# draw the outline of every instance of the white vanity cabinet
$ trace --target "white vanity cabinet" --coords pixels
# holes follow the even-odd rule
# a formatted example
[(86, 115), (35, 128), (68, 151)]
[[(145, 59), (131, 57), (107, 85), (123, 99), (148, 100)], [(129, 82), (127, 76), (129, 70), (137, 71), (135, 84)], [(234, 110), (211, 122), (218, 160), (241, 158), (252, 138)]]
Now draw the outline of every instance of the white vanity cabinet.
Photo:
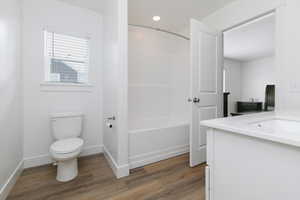
[[(262, 114), (242, 117), (212, 120), (200, 123), (207, 127), (207, 159), (206, 180), (206, 200), (296, 200), (300, 199), (300, 132), (295, 132), (289, 131), (288, 126), (286, 133), (275, 131), (281, 127), (274, 128), (275, 125), (270, 126), (275, 132), (263, 127), (264, 123), (256, 123), (256, 121), (273, 120), (275, 114)], [(290, 127), (294, 130), (296, 127)]]

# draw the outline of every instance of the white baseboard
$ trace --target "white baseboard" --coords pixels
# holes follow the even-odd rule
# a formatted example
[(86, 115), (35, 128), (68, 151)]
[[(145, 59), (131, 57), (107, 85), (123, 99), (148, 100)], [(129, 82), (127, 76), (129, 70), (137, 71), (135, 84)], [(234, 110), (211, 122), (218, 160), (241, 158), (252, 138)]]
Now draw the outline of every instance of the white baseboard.
[(129, 165), (125, 165), (119, 166), (113, 157), (104, 145), (103, 149), (104, 151), (104, 155), (109, 164), (115, 175), (118, 179), (121, 178), (128, 176), (129, 176)]
[[(42, 155), (33, 157), (24, 158), (24, 167), (25, 169), (35, 167), (49, 164), (53, 162), (53, 161), (50, 155), (48, 154), (44, 154), (46, 155)], [(93, 146), (85, 147), (80, 155), (80, 157), (82, 157), (96, 154), (103, 153), (103, 145), (95, 145), (97, 146)]]
[(188, 144), (186, 145), (182, 145), (166, 149), (158, 151), (148, 153), (131, 157), (130, 158), (130, 169), (132, 169), (140, 167), (163, 160), (167, 159), (184, 154), (189, 152), (189, 146)]
[(80, 153), (80, 157), (83, 157), (97, 154), (102, 153), (103, 153), (103, 145), (94, 145), (96, 146), (91, 146), (84, 148), (81, 154)]
[(17, 180), (21, 174), (23, 170), (23, 161), (21, 161), (18, 165), (17, 167), (11, 175), (7, 181), (0, 190), (0, 200), (5, 200), (9, 194), (11, 190), (15, 184)]
[(51, 156), (48, 154), (44, 154), (46, 155), (41, 155), (33, 157), (30, 157), (24, 158), (24, 169), (35, 167), (36, 167), (49, 164), (53, 162)]

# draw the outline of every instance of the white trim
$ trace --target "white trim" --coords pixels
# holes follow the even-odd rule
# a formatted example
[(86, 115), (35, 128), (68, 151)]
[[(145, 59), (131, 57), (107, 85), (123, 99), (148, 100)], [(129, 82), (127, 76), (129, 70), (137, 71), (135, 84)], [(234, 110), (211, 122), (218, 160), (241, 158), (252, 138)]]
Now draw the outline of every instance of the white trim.
[(117, 124), (118, 129), (117, 132), (117, 162), (118, 166), (117, 171), (117, 178), (125, 177), (129, 175), (129, 140), (128, 117), (128, 57), (128, 4), (127, 0), (119, 0), (118, 3), (117, 14), (118, 12), (118, 52), (117, 59), (119, 64), (118, 71), (119, 80), (118, 83), (119, 89), (118, 94), (118, 98), (119, 102), (117, 106), (117, 111), (116, 115), (118, 119)]
[(188, 123), (183, 122), (181, 123), (176, 124), (172, 125), (169, 125), (156, 128), (140, 129), (134, 129), (129, 131), (129, 135), (137, 134), (141, 134), (141, 132), (145, 132), (159, 130), (174, 128), (189, 126), (191, 125)]
[(46, 82), (43, 82), (39, 85), (44, 86), (52, 86), (67, 87), (93, 87), (93, 85), (89, 83), (71, 83), (55, 82), (50, 82), (44, 81)]
[(260, 15), (257, 17), (240, 24), (229, 29), (223, 30), (223, 33), (229, 33), (240, 29), (256, 23), (267, 18), (274, 17), (275, 19), (276, 12), (273, 10), (265, 14)]
[(234, 27), (256, 18), (262, 15), (264, 15), (281, 7), (286, 5), (286, 0), (248, 0), (246, 1), (235, 1), (220, 9), (216, 11), (210, 15), (201, 20), (201, 22), (214, 27), (218, 30), (223, 31)]
[(139, 155), (137, 156), (130, 157), (130, 169), (132, 169), (147, 165), (153, 163), (157, 162), (184, 154), (189, 152), (189, 146), (187, 143), (186, 145), (182, 145), (166, 149), (158, 151), (148, 153)]
[(48, 154), (44, 154), (46, 155), (41, 155), (37, 156), (24, 158), (24, 169), (35, 167), (36, 167), (49, 164), (53, 162), (53, 161), (50, 155)]
[(3, 186), (0, 190), (0, 200), (5, 200), (9, 194), (11, 190), (15, 184), (17, 180), (21, 174), (23, 170), (23, 161), (20, 161), (20, 162), (14, 171), (10, 176), (6, 183)]
[(115, 175), (118, 179), (124, 177), (129, 176), (129, 165), (125, 165), (119, 166), (113, 157), (104, 145), (103, 149), (104, 151), (104, 155), (110, 166)]
[[(52, 26), (52, 28), (46, 27), (44, 27), (43, 30), (43, 32), (51, 32), (49, 33), (53, 32), (57, 34), (70, 36), (72, 37), (76, 37), (78, 38), (90, 40), (91, 38), (91, 33), (88, 33), (88, 32), (85, 34), (79, 34), (72, 32), (61, 31), (61, 30), (53, 28)], [(100, 14), (96, 12), (97, 16), (98, 15)]]
[(47, 82), (42, 82), (40, 85), (40, 91), (45, 92), (92, 92), (94, 86), (92, 84), (82, 83), (84, 84), (77, 83), (79, 84), (73, 83), (65, 83)]
[[(50, 75), (50, 58), (52, 58), (52, 56), (49, 56), (48, 53), (48, 36), (49, 36), (48, 34), (52, 35), (53, 34), (69, 37), (72, 37), (77, 39), (86, 40), (88, 48), (87, 47), (88, 55), (88, 59), (86, 63), (87, 64), (88, 76), (88, 81), (90, 77), (91, 55), (90, 56), (91, 50), (91, 37), (83, 37), (71, 35), (63, 33), (59, 33), (54, 31), (50, 31), (46, 29), (44, 31), (43, 29), (44, 35), (44, 71), (45, 69), (44, 75), (45, 75), (44, 79), (46, 83), (49, 81)], [(69, 61), (73, 62), (77, 60), (75, 59), (73, 59)], [(53, 41), (56, 39), (52, 38), (54, 40), (49, 43), (55, 42)], [(55, 47), (52, 47), (52, 51), (53, 49)], [(62, 84), (66, 84), (64, 83), (62, 82)], [(84, 83), (87, 84), (89, 83)], [(59, 83), (61, 83), (60, 81)]]
[[(44, 154), (46, 155), (41, 155), (33, 157), (24, 158), (24, 167), (25, 169), (29, 168), (36, 167), (53, 163), (53, 159), (52, 158), (49, 154)], [(94, 146), (89, 146), (84, 148), (80, 155), (80, 157), (83, 157), (96, 154), (103, 153), (103, 145), (96, 145)]]

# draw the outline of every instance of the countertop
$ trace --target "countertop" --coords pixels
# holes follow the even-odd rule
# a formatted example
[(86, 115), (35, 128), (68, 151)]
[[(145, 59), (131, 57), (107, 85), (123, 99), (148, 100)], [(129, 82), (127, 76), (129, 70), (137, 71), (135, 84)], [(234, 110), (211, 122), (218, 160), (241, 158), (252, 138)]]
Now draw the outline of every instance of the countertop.
[[(300, 147), (300, 113), (296, 113), (290, 114), (292, 113), (267, 112), (247, 115), (232, 117), (215, 119), (211, 120), (203, 121), (199, 124), (206, 127), (225, 131), (237, 134), (244, 135), (261, 139), (279, 143)], [(296, 122), (297, 127), (291, 127), (290, 131), (279, 131), (275, 129), (271, 130), (267, 130), (260, 128), (255, 124), (269, 120), (286, 120)], [(297, 130), (299, 125), (299, 131)]]

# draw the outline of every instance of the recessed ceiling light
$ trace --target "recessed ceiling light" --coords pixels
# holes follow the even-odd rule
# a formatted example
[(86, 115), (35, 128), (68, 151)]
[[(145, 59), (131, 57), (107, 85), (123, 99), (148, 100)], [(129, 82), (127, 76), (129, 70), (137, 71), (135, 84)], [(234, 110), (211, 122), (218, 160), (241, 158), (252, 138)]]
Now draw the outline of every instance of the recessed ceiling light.
[(159, 22), (161, 18), (160, 17), (160, 16), (153, 16), (153, 18), (152, 19), (157, 22), (158, 20)]

